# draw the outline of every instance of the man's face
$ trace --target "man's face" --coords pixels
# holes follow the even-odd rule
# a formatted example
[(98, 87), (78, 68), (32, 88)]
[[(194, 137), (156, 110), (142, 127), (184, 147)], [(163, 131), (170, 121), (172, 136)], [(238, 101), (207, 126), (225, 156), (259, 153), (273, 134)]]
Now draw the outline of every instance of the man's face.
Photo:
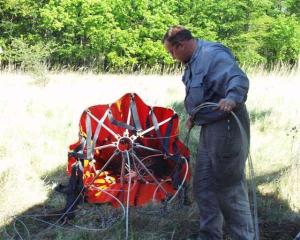
[(186, 50), (187, 45), (185, 41), (175, 44), (174, 45), (167, 41), (165, 41), (164, 44), (165, 48), (169, 53), (172, 57), (174, 59), (178, 61), (183, 63), (187, 63), (189, 60), (191, 56), (188, 55), (188, 51), (186, 51), (187, 49)]

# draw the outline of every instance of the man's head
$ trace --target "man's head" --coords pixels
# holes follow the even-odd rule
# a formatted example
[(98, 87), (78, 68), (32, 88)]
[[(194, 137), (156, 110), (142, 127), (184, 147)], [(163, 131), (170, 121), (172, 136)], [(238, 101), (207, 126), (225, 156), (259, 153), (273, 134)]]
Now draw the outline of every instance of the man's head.
[(166, 49), (170, 54), (173, 58), (183, 63), (187, 63), (190, 59), (196, 47), (196, 44), (194, 39), (190, 31), (181, 26), (172, 26), (174, 27), (170, 27), (164, 36), (163, 41), (163, 43)]

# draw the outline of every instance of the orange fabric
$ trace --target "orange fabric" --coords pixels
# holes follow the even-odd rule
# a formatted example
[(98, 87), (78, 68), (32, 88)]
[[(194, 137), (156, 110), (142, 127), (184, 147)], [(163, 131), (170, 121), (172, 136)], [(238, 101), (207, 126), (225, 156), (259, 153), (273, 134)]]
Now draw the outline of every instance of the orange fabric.
[[(88, 164), (84, 166), (84, 172), (83, 181), (86, 188), (85, 194), (88, 202), (95, 203), (111, 203), (114, 207), (119, 207), (119, 202), (113, 198), (116, 197), (121, 202), (126, 204), (128, 187), (128, 178), (124, 178), (121, 182), (121, 172), (122, 158), (121, 154), (113, 158), (104, 171), (95, 179), (96, 174), (94, 169), (100, 170), (114, 153), (116, 148), (114, 147), (109, 147), (100, 150), (96, 150), (94, 154), (95, 161), (94, 166)], [(155, 177), (160, 182), (160, 186), (142, 169), (144, 175), (142, 178), (134, 177), (132, 178), (129, 203), (131, 206), (138, 205), (143, 205), (153, 200), (160, 201), (167, 199), (176, 192), (172, 185), (171, 179), (176, 167), (176, 161), (169, 158), (165, 158), (162, 154), (155, 156), (149, 156), (154, 153), (140, 148), (136, 153), (143, 162), (148, 167)], [(99, 105), (88, 107), (89, 112), (96, 118), (100, 120), (109, 108), (114, 119), (121, 122), (126, 123), (130, 112), (129, 108), (133, 97), (142, 129), (143, 131), (154, 125), (149, 114), (151, 108), (143, 102), (141, 98), (135, 94), (126, 94), (115, 102), (110, 105)], [(189, 149), (178, 139), (179, 131), (179, 118), (174, 116), (167, 149), (170, 155), (178, 153), (189, 160)], [(135, 143), (145, 146), (163, 151), (162, 143), (163, 139), (158, 139), (158, 133), (153, 129), (143, 136), (136, 139)], [(107, 145), (117, 141), (113, 135), (106, 129), (102, 127), (95, 145), (97, 147)], [(160, 107), (152, 107), (153, 111), (159, 123), (173, 116), (175, 112), (171, 109)], [(86, 131), (86, 121), (87, 113), (83, 112), (80, 119), (79, 130), (80, 139), (69, 147), (71, 151), (80, 146), (81, 138), (87, 136)], [(107, 117), (103, 123), (115, 133), (124, 136), (125, 129), (112, 123)], [(170, 121), (159, 127), (161, 137), (165, 138)], [(92, 139), (96, 130), (98, 123), (92, 116), (91, 121)], [(73, 157), (69, 157), (67, 171), (70, 175), (72, 166), (77, 160)], [(186, 171), (186, 164), (182, 164), (179, 174), (182, 180)], [(130, 125), (134, 126), (133, 118), (131, 112)], [(136, 134), (134, 131), (128, 130), (129, 136)], [(190, 181), (190, 172), (188, 172), (187, 181)], [(83, 151), (86, 155), (86, 145)]]

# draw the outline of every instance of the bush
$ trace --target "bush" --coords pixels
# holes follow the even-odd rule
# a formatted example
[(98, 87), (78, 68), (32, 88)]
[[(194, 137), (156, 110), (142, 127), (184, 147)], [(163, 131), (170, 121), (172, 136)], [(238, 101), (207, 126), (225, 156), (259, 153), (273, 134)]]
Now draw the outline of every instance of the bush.
[[(2, 64), (9, 62), (28, 69), (47, 59), (51, 66), (69, 66), (73, 68), (90, 67), (101, 71), (120, 72), (133, 71), (146, 67), (152, 68), (160, 65), (162, 69), (170, 69), (176, 65), (165, 50), (160, 41), (169, 26), (180, 24), (190, 29), (196, 37), (221, 42), (230, 47), (240, 62), (252, 65), (262, 63), (273, 63), (279, 61), (293, 63), (298, 60), (300, 48), (299, 26), (300, 22), (296, 0), (279, 1), (255, 0), (244, 0), (238, 1), (230, 0), (216, 1), (210, 0), (196, 1), (154, 0), (150, 1), (142, 0), (104, 0), (100, 1), (70, 0), (59, 1), (55, 0), (42, 1), (32, 0), (15, 0), (16, 4), (12, 4), (12, 1), (0, 1), (0, 16), (2, 20), (0, 24), (0, 30), (2, 34), (0, 38), (0, 46), (5, 47), (6, 57), (1, 57)], [(34, 55), (28, 55), (26, 51), (32, 52)], [(53, 42), (56, 47), (52, 49)]]

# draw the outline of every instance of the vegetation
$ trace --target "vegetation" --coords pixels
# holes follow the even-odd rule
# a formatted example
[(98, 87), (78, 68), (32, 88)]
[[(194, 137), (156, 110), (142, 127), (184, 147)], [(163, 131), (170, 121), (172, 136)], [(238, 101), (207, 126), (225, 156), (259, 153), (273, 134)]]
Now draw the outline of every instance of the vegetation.
[[(25, 215), (42, 215), (64, 207), (64, 197), (53, 191), (54, 186), (62, 182), (67, 183), (66, 169), (68, 145), (77, 141), (78, 123), (80, 115), (87, 106), (115, 101), (124, 93), (133, 91), (139, 94), (148, 105), (173, 106), (180, 116), (182, 140), (186, 134), (183, 123), (186, 117), (182, 103), (184, 91), (179, 75), (97, 75), (89, 73), (64, 72), (47, 74), (48, 84), (44, 87), (34, 84), (34, 78), (21, 72), (0, 71), (1, 116), (0, 129), (1, 134), (0, 145), (0, 181), (1, 185), (0, 206), (0, 239), (9, 239), (17, 235), (10, 216), (17, 216), (22, 222), (17, 222), (16, 227), (24, 239), (29, 239), (23, 222), (31, 234), (31, 239), (124, 239), (125, 221), (120, 221), (108, 230), (100, 232), (86, 232), (77, 226), (99, 227), (99, 211), (115, 211), (107, 206), (83, 205), (79, 210), (75, 219), (69, 223), (78, 225), (65, 225), (63, 230), (59, 227), (49, 228), (49, 225), (25, 217)], [(292, 239), (300, 229), (300, 184), (299, 166), (300, 136), (299, 110), (300, 106), (298, 91), (300, 71), (299, 66), (292, 69), (285, 66), (272, 69), (271, 73), (258, 66), (254, 72), (247, 71), (251, 81), (251, 89), (248, 101), (248, 106), (251, 118), (252, 131), (251, 152), (254, 165), (261, 239), (276, 239), (287, 240)], [(198, 230), (198, 210), (193, 200), (192, 205), (164, 215), (160, 214), (149, 215), (144, 209), (132, 209), (130, 220), (130, 239), (185, 239)], [(192, 152), (192, 165), (195, 155), (199, 129), (192, 130), (189, 146)], [(54, 219), (48, 219), (52, 224)]]
[[(182, 102), (184, 91), (179, 74), (181, 67), (172, 60), (163, 47), (161, 39), (169, 26), (180, 24), (190, 29), (196, 37), (221, 42), (231, 48), (239, 61), (246, 69), (251, 80), (251, 90), (247, 101), (252, 124), (251, 149), (254, 167), (261, 239), (292, 240), (300, 229), (300, 191), (299, 158), (300, 146), (299, 85), (300, 69), (298, 61), (300, 53), (300, 27), (299, 0), (224, 0), (220, 1), (208, 0), (69, 0), (0, 0), (0, 107), (1, 111), (0, 126), (0, 182), (1, 186), (0, 203), (0, 239), (15, 239), (21, 236), (25, 239), (96, 239), (124, 239), (124, 222), (120, 221), (107, 230), (100, 232), (87, 232), (78, 227), (99, 227), (99, 208), (104, 215), (113, 212), (117, 216), (122, 215), (108, 206), (98, 206), (86, 204), (80, 207), (76, 218), (62, 228), (58, 226), (53, 227), (28, 217), (47, 214), (64, 206), (64, 197), (53, 190), (56, 185), (67, 180), (65, 171), (68, 145), (75, 142), (77, 138), (79, 116), (87, 106), (112, 102), (126, 92), (137, 92), (149, 105), (169, 106), (174, 108), (181, 117), (181, 139), (187, 135), (184, 126), (186, 117)], [(162, 214), (149, 214), (142, 209), (132, 209), (130, 220), (130, 239), (184, 239), (198, 230), (198, 210), (194, 201), (190, 205), (175, 211)], [(198, 139), (199, 129), (192, 130), (189, 145), (192, 155), (191, 165), (193, 165)], [(138, 73), (138, 75), (111, 75), (111, 73)], [(20, 220), (14, 225), (13, 221), (16, 217)], [(27, 230), (32, 234), (29, 238)]]
[(133, 72), (146, 68), (158, 68), (163, 72), (174, 63), (163, 48), (160, 40), (168, 27), (175, 24), (180, 24), (189, 28), (197, 37), (222, 42), (232, 49), (240, 62), (252, 65), (264, 63), (271, 64), (277, 62), (282, 62), (293, 64), (298, 60), (300, 51), (300, 29), (299, 0), (243, 0), (239, 1), (229, 0), (218, 1), (208, 0), (201, 1), (181, 0), (106, 0), (102, 1), (92, 0), (0, 0), (0, 47), (3, 52), (0, 56), (0, 60), (2, 67), (12, 64), (19, 67), (31, 70), (28, 66), (35, 62), (44, 64), (49, 68), (58, 68), (62, 66), (75, 69), (82, 68), (91, 68), (99, 72), (107, 71), (114, 72)]

